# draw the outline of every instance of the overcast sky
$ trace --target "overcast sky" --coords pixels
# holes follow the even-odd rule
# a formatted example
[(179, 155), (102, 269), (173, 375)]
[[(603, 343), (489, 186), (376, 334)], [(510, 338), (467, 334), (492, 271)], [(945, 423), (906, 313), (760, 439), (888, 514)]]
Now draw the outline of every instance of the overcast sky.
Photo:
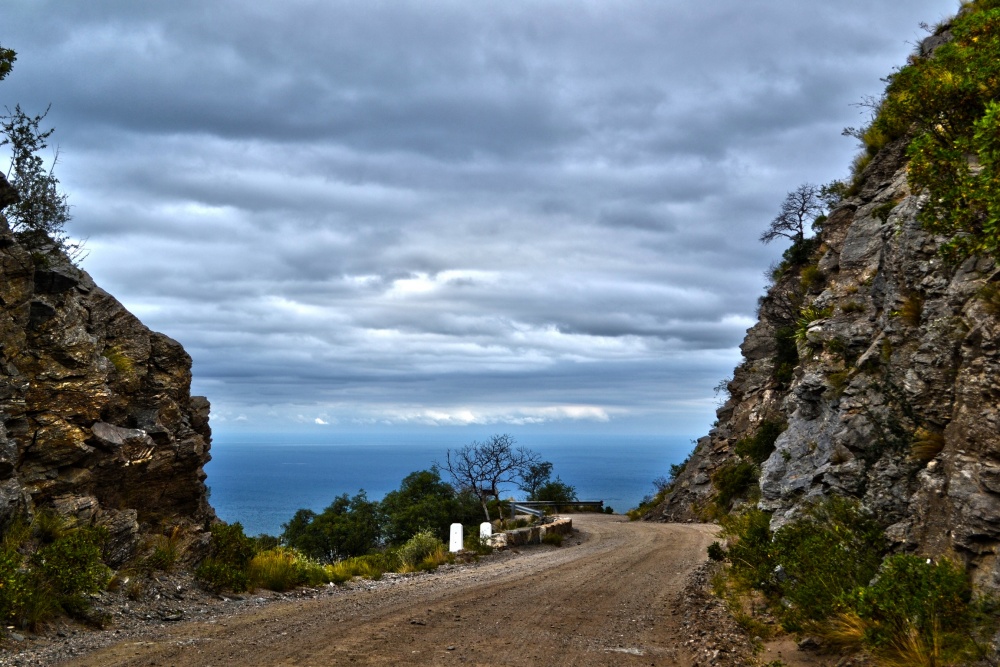
[(176, 0), (169, 2), (4, 0), (0, 13), (0, 45), (19, 52), (14, 71), (0, 86), (0, 103), (49, 114), (61, 155), (56, 172), (71, 200), (71, 234), (89, 239), (84, 269), (151, 327), (179, 340), (194, 358), (194, 392), (210, 397), (216, 432), (475, 426), (487, 434), (530, 425), (568, 432), (591, 429), (695, 436), (708, 432), (716, 405), (713, 388), (740, 361), (739, 346), (765, 285), (764, 272), (784, 248), (756, 241), (789, 189), (844, 177), (857, 146), (840, 131), (866, 121), (856, 102), (882, 91), (881, 78), (901, 64), (923, 35), (920, 22), (934, 23), (957, 10), (957, 0), (699, 0), (508, 0), (504, 1)]

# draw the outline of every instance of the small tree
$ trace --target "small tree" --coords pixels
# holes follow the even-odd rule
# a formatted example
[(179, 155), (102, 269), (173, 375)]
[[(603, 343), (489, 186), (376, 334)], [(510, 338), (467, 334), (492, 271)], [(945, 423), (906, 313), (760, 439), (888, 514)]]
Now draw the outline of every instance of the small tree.
[(467, 489), (476, 495), (481, 504), (487, 521), (491, 520), (487, 501), (491, 498), (500, 500), (500, 486), (507, 484), (514, 484), (528, 473), (532, 465), (538, 465), (541, 461), (537, 454), (522, 447), (515, 447), (516, 442), (509, 434), (494, 435), (485, 442), (474, 442), (454, 451), (448, 449), (445, 464), (440, 467), (448, 471), (459, 488)]
[(535, 500), (539, 488), (550, 481), (553, 465), (551, 462), (540, 462), (540, 463), (529, 465), (518, 486), (523, 491), (527, 494), (527, 500)]
[(557, 476), (554, 481), (547, 481), (538, 488), (531, 500), (550, 502), (556, 505), (573, 503), (572, 502), (578, 500), (575, 487), (565, 483)]
[(811, 223), (825, 211), (825, 203), (822, 197), (824, 193), (821, 187), (809, 183), (801, 185), (786, 196), (779, 213), (771, 222), (767, 230), (761, 234), (760, 241), (766, 244), (780, 237), (788, 238), (796, 244), (800, 244), (805, 238), (806, 225)]
[(40, 152), (48, 147), (47, 139), (54, 133), (54, 127), (44, 131), (38, 126), (48, 113), (48, 108), (40, 115), (28, 116), (18, 104), (13, 112), (1, 117), (0, 128), (4, 137), (0, 142), (0, 146), (10, 145), (11, 149), (10, 164), (6, 175), (7, 179), (18, 193), (20, 200), (7, 207), (6, 215), (12, 231), (20, 242), (32, 249), (40, 249), (52, 244), (65, 251), (75, 260), (79, 255), (81, 244), (68, 242), (63, 228), (70, 219), (67, 195), (59, 191), (54, 169), (58, 161), (58, 150), (54, 154), (50, 168), (46, 169)]

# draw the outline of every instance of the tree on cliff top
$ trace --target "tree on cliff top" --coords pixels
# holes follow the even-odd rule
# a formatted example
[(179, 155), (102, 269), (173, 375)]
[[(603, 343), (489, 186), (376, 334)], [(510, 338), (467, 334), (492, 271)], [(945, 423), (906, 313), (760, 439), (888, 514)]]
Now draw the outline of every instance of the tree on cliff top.
[(10, 145), (11, 149), (10, 163), (6, 175), (7, 179), (20, 195), (20, 200), (7, 208), (6, 215), (12, 231), (20, 242), (33, 249), (40, 249), (50, 241), (65, 249), (71, 249), (63, 228), (70, 218), (67, 195), (59, 191), (54, 169), (58, 161), (58, 150), (54, 155), (51, 166), (46, 168), (40, 152), (49, 146), (47, 141), (55, 129), (42, 130), (39, 126), (49, 111), (31, 117), (17, 105), (12, 113), (9, 108), (0, 125), (3, 136), (0, 146)]
[[(48, 169), (40, 153), (48, 147), (48, 140), (55, 128), (41, 129), (40, 124), (49, 111), (33, 116), (26, 114), (18, 104), (13, 111), (7, 108), (7, 114), (0, 117), (0, 146), (11, 146), (11, 156), (5, 178), (19, 195), (19, 200), (8, 204), (5, 211), (11, 230), (19, 241), (33, 251), (44, 251), (54, 246), (63, 251), (75, 264), (81, 257), (82, 243), (69, 241), (64, 228), (70, 217), (66, 194), (60, 192), (54, 170), (58, 160), (58, 149), (54, 153)], [(0, 81), (11, 72), (16, 53), (0, 46)]]
[(811, 223), (826, 210), (821, 195), (822, 189), (818, 186), (806, 183), (789, 193), (782, 204), (779, 214), (772, 220), (767, 229), (760, 235), (760, 241), (766, 244), (780, 237), (785, 237), (797, 244), (804, 240), (806, 225)]

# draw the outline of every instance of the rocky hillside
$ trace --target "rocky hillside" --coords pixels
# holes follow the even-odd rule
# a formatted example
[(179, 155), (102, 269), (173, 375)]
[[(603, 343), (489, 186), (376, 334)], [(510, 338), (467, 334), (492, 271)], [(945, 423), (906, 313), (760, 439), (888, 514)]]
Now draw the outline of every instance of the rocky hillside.
[[(191, 360), (177, 341), (151, 331), (58, 251), (31, 253), (16, 242), (5, 219), (0, 214), (0, 528), (45, 510), (82, 523), (105, 526), (111, 534), (111, 564), (121, 563), (133, 553), (141, 533), (180, 523), (193, 527), (203, 526), (215, 517), (207, 501), (203, 467), (209, 459), (209, 404), (205, 398), (190, 396)], [(17, 197), (5, 180), (0, 179), (0, 211)]]
[[(718, 410), (718, 423), (698, 444), (664, 500), (645, 515), (647, 520), (687, 520), (719, 516), (746, 502), (771, 512), (775, 529), (815, 500), (834, 495), (855, 497), (875, 513), (898, 550), (931, 556), (949, 555), (965, 562), (978, 586), (1000, 591), (1000, 271), (990, 252), (973, 252), (947, 262), (941, 250), (970, 238), (968, 231), (942, 233), (920, 213), (938, 206), (937, 221), (950, 214), (939, 209), (944, 197), (914, 184), (914, 161), (925, 157), (911, 145), (921, 137), (919, 123), (911, 119), (901, 136), (883, 141), (867, 166), (861, 162), (852, 187), (822, 222), (810, 256), (800, 263), (785, 262), (759, 306), (759, 322), (749, 330), (741, 348), (744, 358), (729, 384), (730, 399)], [(910, 60), (914, 68), (935, 58), (934, 50), (952, 39), (951, 25), (943, 25)], [(976, 179), (986, 163), (966, 148), (958, 153), (964, 178)], [(998, 37), (993, 18), (984, 31), (967, 38), (970, 49)], [(968, 217), (989, 231), (995, 223), (996, 209), (985, 208)], [(996, 91), (983, 84), (979, 110), (996, 108)], [(906, 69), (892, 82), (881, 112), (891, 109), (893, 88), (908, 84)], [(941, 136), (946, 120), (929, 127)], [(986, 184), (994, 195), (997, 179)]]

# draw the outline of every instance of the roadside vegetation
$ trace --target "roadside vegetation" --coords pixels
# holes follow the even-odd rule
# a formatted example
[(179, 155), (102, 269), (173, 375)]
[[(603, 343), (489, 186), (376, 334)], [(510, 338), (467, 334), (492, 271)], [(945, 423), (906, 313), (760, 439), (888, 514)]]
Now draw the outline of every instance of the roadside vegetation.
[(863, 151), (855, 161), (853, 186), (856, 190), (866, 166), (882, 148), (898, 140), (908, 140), (909, 180), (913, 191), (926, 193), (928, 199), (917, 217), (927, 231), (947, 238), (941, 249), (945, 257), (956, 262), (973, 255), (1000, 257), (1000, 135), (996, 129), (1000, 123), (1000, 0), (977, 0), (965, 3), (956, 18), (929, 29), (934, 34), (951, 36), (935, 48), (932, 55), (915, 52), (906, 66), (886, 78), (887, 86), (882, 98), (867, 101), (872, 113), (871, 123), (861, 128), (849, 128), (844, 132), (860, 140)]
[(111, 581), (112, 572), (102, 561), (102, 550), (107, 534), (99, 529), (74, 526), (52, 515), (39, 514), (30, 525), (16, 522), (5, 529), (0, 544), (0, 620), (6, 626), (35, 629), (61, 613), (89, 622), (87, 596), (104, 588)]
[[(3, 527), (0, 539), (0, 620), (8, 629), (35, 629), (64, 614), (101, 627), (109, 621), (91, 613), (90, 596), (106, 589), (120, 589), (131, 599), (141, 599), (159, 573), (193, 567), (196, 580), (207, 590), (239, 592), (263, 589), (283, 592), (297, 587), (344, 583), (355, 578), (380, 579), (386, 572), (407, 573), (432, 570), (444, 564), (470, 561), (493, 550), (478, 538), (484, 510), (491, 516), (510, 514), (505, 502), (491, 497), (485, 502), (468, 488), (458, 488), (442, 479), (440, 470), (434, 466), (410, 474), (380, 501), (369, 500), (364, 492), (336, 497), (322, 513), (300, 508), (284, 526), (280, 536), (247, 536), (241, 523), (212, 525), (209, 543), (195, 550), (196, 533), (177, 525), (163, 527), (161, 532), (146, 536), (134, 555), (116, 571), (105, 564), (111, 544), (105, 529), (72, 523), (46, 512), (37, 512), (31, 524), (14, 523)], [(576, 500), (575, 488), (552, 476), (552, 464), (535, 458), (528, 480), (516, 478), (530, 499), (557, 502)], [(451, 554), (446, 543), (453, 522), (463, 523), (465, 538), (463, 552)]]
[(715, 593), (724, 599), (738, 621), (755, 636), (768, 637), (776, 623), (784, 631), (811, 634), (833, 649), (868, 652), (878, 664), (941, 667), (973, 664), (986, 657), (996, 625), (998, 601), (990, 596), (975, 595), (965, 570), (957, 561), (946, 558), (930, 559), (908, 554), (892, 554), (879, 522), (854, 501), (835, 497), (814, 505), (800, 517), (772, 531), (770, 514), (752, 507), (720, 518), (724, 541), (711, 544), (708, 556), (721, 564), (712, 581)]

